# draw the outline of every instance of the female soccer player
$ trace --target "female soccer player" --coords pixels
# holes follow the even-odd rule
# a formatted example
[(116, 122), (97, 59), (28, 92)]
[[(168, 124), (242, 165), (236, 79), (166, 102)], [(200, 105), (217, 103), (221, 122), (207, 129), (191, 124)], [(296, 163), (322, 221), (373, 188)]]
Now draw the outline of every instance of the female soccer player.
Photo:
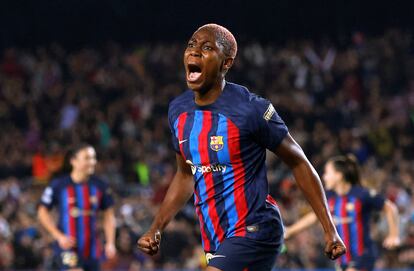
[[(338, 259), (337, 265), (344, 270), (372, 270), (374, 266), (377, 251), (370, 237), (370, 219), (373, 212), (378, 211), (384, 211), (388, 224), (389, 232), (383, 243), (384, 247), (391, 249), (400, 244), (398, 223), (399, 217), (396, 206), (391, 202), (380, 195), (370, 192), (360, 184), (360, 177), (358, 165), (354, 156), (339, 156), (331, 159), (326, 163), (323, 178), (327, 192), (328, 203), (339, 233), (347, 248), (346, 254)], [(309, 227), (317, 221), (316, 215), (313, 212), (306, 215), (296, 223), (286, 228), (285, 239)]]
[[(108, 186), (94, 175), (96, 163), (96, 155), (95, 150), (91, 145), (82, 143), (72, 148), (68, 155), (69, 162), (72, 169), (69, 175), (54, 179), (45, 190), (41, 198), (38, 210), (38, 217), (41, 224), (51, 235), (56, 240), (55, 253), (55, 257), (56, 267), (61, 270), (84, 271), (98, 271), (102, 254), (100, 242), (98, 238), (97, 226), (98, 220), (98, 212), (103, 210), (103, 227), (106, 240), (105, 249), (105, 253), (108, 258), (113, 258), (116, 252), (115, 247), (115, 219), (113, 207), (113, 199)], [(55, 206), (59, 215), (59, 222), (57, 226), (49, 211)]]
[(207, 271), (243, 271), (247, 270), (267, 271), (272, 269), (276, 256), (283, 241), (283, 225), (277, 205), (269, 195), (265, 163), (266, 149), (271, 150), (290, 167), (305, 196), (314, 209), (325, 231), (326, 246), (325, 252), (332, 260), (345, 253), (345, 247), (337, 232), (328, 209), (320, 179), (300, 147), (289, 134), (286, 126), (270, 102), (252, 93), (246, 87), (224, 81), (225, 76), (233, 64), (237, 50), (237, 44), (233, 35), (224, 27), (214, 24), (209, 24), (201, 27), (191, 36), (184, 54), (184, 62), (188, 90), (173, 100), (170, 104), (168, 115), (178, 168), (163, 202), (148, 232), (139, 239), (138, 245), (141, 250), (151, 255), (157, 253), (162, 231), (178, 211), (190, 198), (194, 193), (194, 202), (199, 219), (203, 245), (208, 263)]

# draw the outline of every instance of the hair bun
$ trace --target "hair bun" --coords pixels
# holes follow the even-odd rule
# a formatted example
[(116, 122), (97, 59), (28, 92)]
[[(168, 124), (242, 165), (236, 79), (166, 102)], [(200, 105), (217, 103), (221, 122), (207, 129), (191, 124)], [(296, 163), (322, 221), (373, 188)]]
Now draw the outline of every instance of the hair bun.
[(353, 154), (348, 154), (345, 156), (347, 161), (350, 162), (357, 164), (358, 162), (358, 161), (357, 157)]

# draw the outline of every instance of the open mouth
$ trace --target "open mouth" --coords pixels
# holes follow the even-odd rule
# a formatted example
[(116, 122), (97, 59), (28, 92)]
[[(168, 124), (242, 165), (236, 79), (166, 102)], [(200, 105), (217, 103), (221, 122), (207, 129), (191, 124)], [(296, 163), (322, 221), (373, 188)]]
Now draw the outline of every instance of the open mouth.
[(193, 82), (197, 81), (200, 77), (202, 73), (202, 70), (198, 65), (194, 64), (188, 64), (188, 70), (187, 79), (189, 82)]

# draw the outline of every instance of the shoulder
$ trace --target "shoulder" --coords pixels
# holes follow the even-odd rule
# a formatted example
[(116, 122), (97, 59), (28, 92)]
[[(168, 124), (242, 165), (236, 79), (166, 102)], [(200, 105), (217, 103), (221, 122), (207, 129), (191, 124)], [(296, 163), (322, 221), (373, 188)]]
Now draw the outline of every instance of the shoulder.
[(228, 98), (231, 99), (232, 104), (238, 105), (237, 107), (241, 109), (241, 111), (249, 115), (253, 114), (255, 115), (258, 113), (263, 114), (268, 108), (272, 104), (269, 100), (264, 98), (257, 94), (249, 90), (247, 87), (233, 83), (228, 82), (227, 84), (228, 94)]
[(327, 198), (330, 199), (328, 198), (332, 198), (336, 197), (336, 193), (332, 190), (327, 190), (325, 193)]
[(175, 114), (179, 114), (179, 112), (185, 111), (185, 110), (191, 103), (193, 98), (193, 94), (191, 90), (187, 90), (172, 100), (169, 104), (168, 115), (170, 116)]
[(356, 195), (357, 196), (362, 198), (369, 197), (370, 193), (369, 190), (361, 186), (357, 185), (352, 187), (352, 194)]
[(108, 187), (108, 183), (97, 176), (93, 175), (90, 179), (90, 183), (94, 185), (99, 189), (104, 190)]
[(48, 186), (53, 188), (54, 189), (55, 189), (66, 186), (69, 182), (70, 184), (70, 177), (66, 175), (64, 176), (60, 176), (51, 180)]

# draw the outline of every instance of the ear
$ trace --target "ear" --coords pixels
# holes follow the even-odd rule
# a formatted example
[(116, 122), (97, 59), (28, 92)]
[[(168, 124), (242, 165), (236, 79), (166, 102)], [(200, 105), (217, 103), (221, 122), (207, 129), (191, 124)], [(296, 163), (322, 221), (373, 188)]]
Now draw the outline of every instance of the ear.
[(226, 58), (223, 62), (222, 67), (222, 71), (223, 69), (224, 73), (228, 73), (227, 72), (232, 66), (234, 62), (234, 58), (228, 58), (230, 57)]

